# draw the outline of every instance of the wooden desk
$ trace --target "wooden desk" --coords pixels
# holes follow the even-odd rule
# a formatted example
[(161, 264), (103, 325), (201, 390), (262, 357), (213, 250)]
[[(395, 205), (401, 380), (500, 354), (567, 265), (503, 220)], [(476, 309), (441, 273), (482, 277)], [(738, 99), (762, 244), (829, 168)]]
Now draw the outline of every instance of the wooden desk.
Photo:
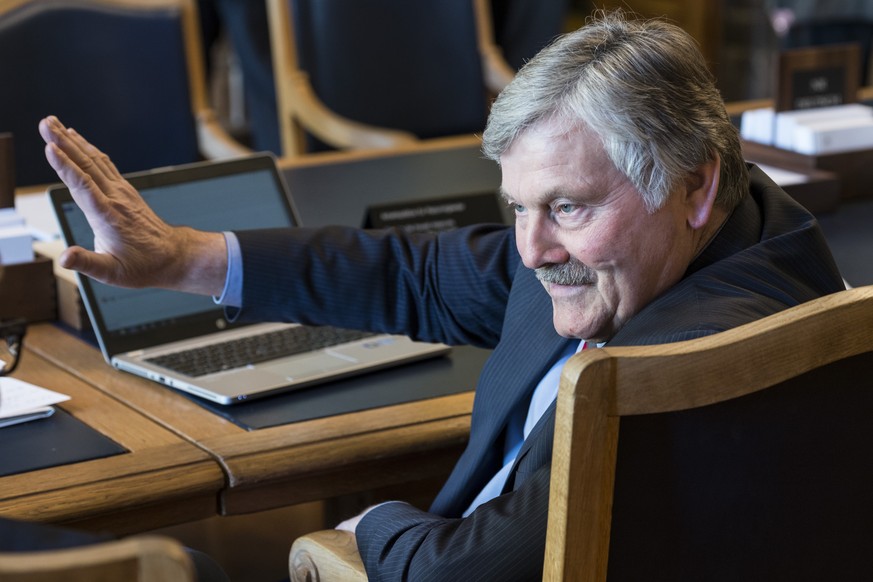
[(39, 324), (28, 329), (27, 346), (99, 389), (126, 403), (214, 455), (226, 471), (227, 487), (221, 492), (221, 514), (248, 513), (267, 509), (447, 475), (468, 438), (473, 396), (471, 392), (251, 431), (247, 431), (165, 387), (114, 369), (107, 365), (96, 348), (50, 324)]
[(72, 398), (58, 406), (130, 451), (108, 457), (0, 477), (0, 515), (29, 521), (71, 524), (84, 529), (111, 531), (120, 535), (203, 518), (215, 515), (218, 495), (224, 484), (224, 476), (220, 466), (209, 454), (115, 399), (65, 372), (27, 348), (29, 332), (21, 362), (15, 374), (16, 378), (63, 392)]

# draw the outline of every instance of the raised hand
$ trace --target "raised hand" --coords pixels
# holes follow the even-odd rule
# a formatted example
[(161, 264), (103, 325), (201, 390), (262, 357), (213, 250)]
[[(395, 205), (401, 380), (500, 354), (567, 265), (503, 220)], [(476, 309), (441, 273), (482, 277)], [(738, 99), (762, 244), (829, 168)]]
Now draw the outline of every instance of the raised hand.
[(58, 260), (62, 267), (75, 270), (104, 283), (127, 287), (160, 287), (197, 293), (219, 295), (223, 286), (227, 268), (224, 236), (220, 233), (206, 233), (189, 228), (169, 226), (151, 210), (136, 190), (121, 175), (109, 158), (72, 129), (66, 128), (54, 115), (40, 121), (39, 131), (46, 143), (45, 153), (49, 163), (70, 190), (73, 198), (83, 211), (95, 235), (95, 250), (91, 251), (75, 246), (66, 250)]

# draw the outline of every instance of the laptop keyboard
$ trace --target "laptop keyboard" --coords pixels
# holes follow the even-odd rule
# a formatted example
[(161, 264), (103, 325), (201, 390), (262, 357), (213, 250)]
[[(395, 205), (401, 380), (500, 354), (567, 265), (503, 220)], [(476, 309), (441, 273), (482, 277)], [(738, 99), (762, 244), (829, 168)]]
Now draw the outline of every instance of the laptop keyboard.
[(376, 335), (374, 333), (323, 326), (295, 326), (281, 330), (159, 356), (146, 361), (194, 377), (241, 367), (278, 358), (312, 351)]

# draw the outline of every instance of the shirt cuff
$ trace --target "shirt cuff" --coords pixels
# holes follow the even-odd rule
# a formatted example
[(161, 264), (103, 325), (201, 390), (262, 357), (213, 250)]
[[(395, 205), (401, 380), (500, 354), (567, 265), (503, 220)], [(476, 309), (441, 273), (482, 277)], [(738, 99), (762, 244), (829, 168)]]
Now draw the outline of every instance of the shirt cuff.
[(243, 274), (242, 265), (242, 254), (239, 242), (236, 236), (233, 232), (222, 232), (225, 238), (227, 250), (227, 258), (228, 268), (224, 287), (221, 296), (212, 298), (216, 304), (228, 307), (234, 307), (238, 308), (242, 307)]

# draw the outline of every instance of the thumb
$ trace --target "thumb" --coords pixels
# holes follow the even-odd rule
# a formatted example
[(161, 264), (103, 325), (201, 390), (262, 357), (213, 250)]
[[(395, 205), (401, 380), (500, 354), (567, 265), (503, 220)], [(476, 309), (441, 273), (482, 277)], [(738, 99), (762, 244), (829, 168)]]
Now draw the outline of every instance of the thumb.
[(60, 256), (58, 260), (60, 266), (67, 269), (73, 270), (99, 281), (110, 284), (112, 284), (114, 277), (112, 276), (115, 266), (115, 259), (109, 254), (92, 252), (78, 246), (71, 246), (64, 251)]

